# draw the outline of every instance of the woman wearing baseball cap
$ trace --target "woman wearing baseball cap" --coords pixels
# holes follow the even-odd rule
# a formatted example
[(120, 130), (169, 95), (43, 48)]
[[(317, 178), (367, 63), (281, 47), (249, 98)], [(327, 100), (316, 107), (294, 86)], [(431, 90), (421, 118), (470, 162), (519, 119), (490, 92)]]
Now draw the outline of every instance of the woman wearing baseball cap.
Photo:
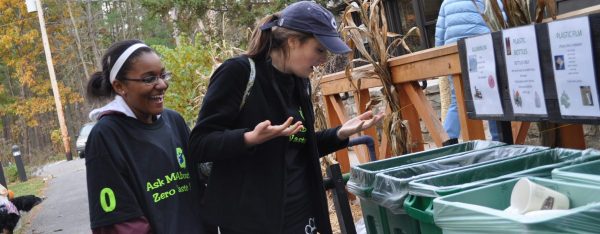
[(326, 62), (328, 52), (339, 54), (350, 52), (350, 48), (339, 38), (333, 13), (313, 2), (303, 1), (290, 5), (282, 11), (264, 18), (254, 32), (247, 53), (224, 62), (213, 74), (195, 127), (190, 138), (191, 157), (202, 162), (212, 162), (212, 170), (207, 182), (207, 188), (202, 202), (204, 219), (214, 225), (219, 225), (222, 234), (241, 233), (332, 233), (319, 161), (320, 157), (347, 146), (349, 136), (372, 126), (382, 119), (383, 115), (373, 115), (370, 111), (362, 114), (337, 127), (315, 132), (314, 127), (314, 116), (310, 95), (310, 82), (308, 78), (314, 67)]

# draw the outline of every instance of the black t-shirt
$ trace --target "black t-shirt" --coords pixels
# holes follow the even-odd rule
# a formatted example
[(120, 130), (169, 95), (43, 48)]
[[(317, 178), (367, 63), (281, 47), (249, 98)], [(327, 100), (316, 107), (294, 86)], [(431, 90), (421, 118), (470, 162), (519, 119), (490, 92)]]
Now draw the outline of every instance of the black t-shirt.
[[(297, 133), (289, 136), (289, 141), (285, 156), (286, 168), (286, 187), (284, 205), (284, 229), (285, 233), (305, 233), (304, 226), (308, 224), (310, 218), (314, 218), (310, 197), (311, 194), (308, 175), (308, 158), (306, 143), (306, 137), (307, 129), (305, 127)], [(300, 99), (299, 95), (302, 95), (303, 88), (299, 79), (303, 79), (289, 74), (284, 74), (273, 68), (274, 77), (286, 107), (287, 111), (287, 115), (294, 118), (293, 123), (300, 121), (305, 125), (307, 124), (302, 110), (300, 106)]]
[(145, 124), (135, 119), (122, 115), (109, 115), (101, 118), (89, 135), (85, 152), (86, 158), (87, 181), (91, 227), (95, 228), (123, 222), (138, 217), (145, 216), (149, 221), (154, 233), (201, 233), (198, 211), (200, 194), (196, 176), (188, 171), (191, 166), (187, 161), (187, 145), (189, 130), (181, 116), (171, 110), (165, 110), (159, 119), (151, 124)]

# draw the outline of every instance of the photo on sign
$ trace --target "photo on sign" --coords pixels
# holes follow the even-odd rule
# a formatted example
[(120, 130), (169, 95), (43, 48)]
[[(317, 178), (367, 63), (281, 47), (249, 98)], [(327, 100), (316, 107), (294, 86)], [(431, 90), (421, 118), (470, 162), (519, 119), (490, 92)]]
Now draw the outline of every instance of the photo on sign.
[(506, 37), (505, 40), (506, 55), (511, 55), (511, 48), (510, 37)]
[(514, 90), (514, 94), (513, 96), (514, 102), (517, 107), (522, 107), (523, 103), (522, 98), (518, 90), (516, 90), (515, 92)]
[(582, 99), (582, 104), (585, 106), (593, 106), (593, 100), (590, 86), (580, 86), (580, 90)]
[(469, 72), (477, 72), (477, 55), (470, 55), (468, 59)]
[(570, 98), (567, 93), (563, 90), (563, 91), (560, 98), (560, 104), (564, 106), (565, 109), (568, 109), (569, 108), (571, 104), (570, 103)]
[(489, 75), (488, 78), (488, 84), (491, 89), (494, 89), (495, 85), (495, 80), (493, 75)]
[(480, 100), (483, 99), (483, 96), (480, 89), (478, 89), (475, 85), (474, 87), (475, 91), (473, 97), (474, 95), (474, 99)]
[(565, 65), (564, 56), (562, 55), (556, 55), (555, 57), (554, 55), (555, 66), (555, 70), (563, 70), (565, 69)]

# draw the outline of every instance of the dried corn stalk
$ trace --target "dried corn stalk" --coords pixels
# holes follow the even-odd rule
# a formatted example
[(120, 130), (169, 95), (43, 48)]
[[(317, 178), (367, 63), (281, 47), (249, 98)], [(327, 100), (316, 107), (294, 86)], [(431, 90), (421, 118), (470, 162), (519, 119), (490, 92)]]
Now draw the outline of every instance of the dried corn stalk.
[[(504, 8), (504, 12), (506, 16), (506, 20), (504, 19), (502, 10), (496, 0), (485, 0), (485, 9), (478, 9), (485, 21), (492, 31), (496, 31), (507, 28), (531, 24), (532, 23), (541, 23), (544, 16), (544, 12), (546, 12), (554, 19), (556, 19), (557, 10), (556, 7), (556, 0), (536, 0), (535, 19), (531, 17), (529, 0), (502, 0)], [(476, 0), (472, 0), (477, 8)]]
[(537, 0), (536, 9), (536, 15), (535, 22), (537, 23), (541, 23), (544, 17), (544, 12), (546, 12), (551, 16), (553, 20), (556, 20), (557, 10), (556, 5), (556, 1), (554, 0)]
[[(352, 84), (355, 79), (358, 85), (353, 88), (360, 90), (361, 79), (367, 79), (376, 78), (380, 79), (383, 86), (382, 90), (385, 100), (391, 111), (386, 117), (384, 124), (384, 131), (391, 145), (393, 153), (397, 155), (408, 153), (410, 148), (409, 145), (406, 122), (401, 119), (399, 98), (394, 86), (388, 64), (389, 54), (390, 49), (400, 45), (409, 52), (412, 51), (405, 41), (406, 37), (413, 34), (420, 36), (418, 28), (411, 29), (406, 35), (401, 38), (399, 34), (393, 33), (388, 31), (386, 15), (382, 1), (378, 0), (357, 0), (351, 2), (347, 1), (347, 6), (342, 17), (342, 35), (350, 46), (358, 51), (362, 58), (354, 59), (354, 52), (348, 54), (350, 62), (346, 68), (346, 75), (350, 80)], [(354, 64), (359, 62), (367, 62), (373, 66), (373, 71), (354, 71)], [(357, 26), (353, 19), (353, 14), (358, 15), (362, 24)], [(396, 38), (395, 40), (388, 44), (388, 38)], [(369, 49), (365, 46), (368, 45)]]
[(496, 0), (484, 0), (484, 4), (485, 6), (483, 10), (479, 8), (476, 0), (471, 0), (477, 9), (481, 14), (484, 20), (488, 26), (492, 31), (498, 31), (502, 29), (507, 28), (508, 24), (504, 18), (502, 10)]

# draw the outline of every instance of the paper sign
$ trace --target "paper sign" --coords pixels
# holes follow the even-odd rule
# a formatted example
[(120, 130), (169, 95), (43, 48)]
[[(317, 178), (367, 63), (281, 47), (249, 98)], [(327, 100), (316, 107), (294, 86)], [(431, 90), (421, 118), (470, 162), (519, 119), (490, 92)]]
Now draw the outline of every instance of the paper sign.
[(477, 115), (503, 115), (502, 103), (499, 95), (493, 43), (491, 34), (479, 36), (465, 39), (465, 43), (470, 87), (474, 107)]
[(28, 13), (34, 12), (37, 11), (36, 0), (26, 0), (26, 5)]
[(533, 25), (504, 30), (503, 35), (504, 55), (505, 55), (508, 83), (513, 110), (515, 115), (547, 115), (543, 85), (541, 77), (539, 58), (535, 30)]
[(565, 116), (593, 116), (600, 117), (600, 109), (598, 103), (598, 94), (593, 59), (591, 39), (590, 26), (588, 17), (581, 17), (572, 19), (553, 22), (548, 24), (548, 30), (550, 41), (552, 60), (554, 64), (553, 69), (561, 115)]

